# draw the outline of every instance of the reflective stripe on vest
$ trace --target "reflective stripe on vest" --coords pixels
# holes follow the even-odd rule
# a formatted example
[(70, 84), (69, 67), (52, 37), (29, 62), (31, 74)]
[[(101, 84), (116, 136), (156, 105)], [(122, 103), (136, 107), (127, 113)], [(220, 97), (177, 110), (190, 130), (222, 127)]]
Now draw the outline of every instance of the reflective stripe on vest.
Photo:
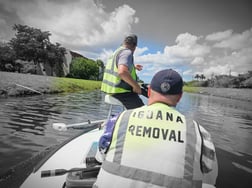
[(155, 185), (168, 187), (181, 187), (190, 188), (188, 187), (198, 188), (202, 186), (202, 180), (193, 180), (193, 171), (194, 159), (196, 140), (196, 129), (194, 125), (193, 121), (188, 121), (186, 135), (186, 143), (185, 152), (186, 154), (184, 159), (185, 163), (184, 164), (183, 177), (175, 177), (143, 169), (133, 167), (122, 164), (122, 158), (126, 135), (129, 124), (129, 120), (134, 110), (130, 110), (125, 112), (124, 112), (118, 120), (120, 124), (116, 124), (119, 126), (118, 130), (116, 134), (117, 138), (115, 145), (114, 154), (112, 161), (106, 160), (102, 163), (102, 168), (109, 173), (126, 178), (153, 184)]
[[(128, 92), (132, 90), (132, 87), (128, 84), (122, 80), (120, 78), (118, 75), (118, 68), (116, 64), (116, 60), (118, 55), (121, 51), (125, 50), (127, 48), (121, 47), (119, 47), (109, 59), (106, 66), (104, 73), (103, 79), (101, 87), (101, 90), (107, 93), (121, 93)], [(131, 72), (131, 77), (135, 80), (137, 80), (136, 71), (134, 66), (133, 64)]]

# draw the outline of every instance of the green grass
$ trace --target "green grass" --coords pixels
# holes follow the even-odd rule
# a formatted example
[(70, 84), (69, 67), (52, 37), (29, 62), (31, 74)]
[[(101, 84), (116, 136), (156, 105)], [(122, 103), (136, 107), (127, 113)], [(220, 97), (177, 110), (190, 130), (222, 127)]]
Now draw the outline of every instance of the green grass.
[(183, 87), (183, 91), (186, 92), (195, 93), (199, 92), (199, 88), (197, 87), (193, 87), (185, 85)]
[(100, 89), (101, 87), (101, 81), (85, 80), (81, 79), (67, 78), (57, 78), (55, 84), (54, 82), (54, 87), (58, 90), (62, 91), (63, 92), (74, 92), (84, 90), (93, 90)]
[[(56, 83), (55, 81), (54, 86), (57, 90), (61, 90), (63, 92), (73, 92), (87, 90), (93, 90), (100, 89), (101, 87), (101, 81), (85, 80), (81, 79), (67, 78), (58, 78), (60, 77), (56, 78)], [(183, 88), (183, 91), (186, 92), (197, 93), (199, 90), (199, 88), (185, 85)]]
[[(101, 87), (101, 81), (85, 80), (81, 79), (67, 78), (59, 78), (59, 76), (56, 80), (54, 87), (64, 92), (72, 92), (84, 90), (93, 90), (100, 89)], [(197, 87), (195, 87), (184, 85), (183, 90), (185, 92), (190, 92), (194, 93), (198, 92), (199, 88)]]

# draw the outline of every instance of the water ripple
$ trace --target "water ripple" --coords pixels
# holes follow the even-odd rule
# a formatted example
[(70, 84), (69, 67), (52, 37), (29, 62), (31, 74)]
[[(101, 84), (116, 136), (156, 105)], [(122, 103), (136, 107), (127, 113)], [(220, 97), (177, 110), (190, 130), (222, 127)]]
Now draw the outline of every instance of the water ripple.
[[(44, 148), (63, 141), (79, 132), (79, 130), (71, 129), (65, 132), (59, 132), (53, 129), (51, 125), (56, 122), (62, 122), (67, 124), (78, 123), (91, 120), (103, 119), (107, 117), (107, 113), (110, 106), (104, 103), (104, 94), (100, 92), (96, 91), (94, 92), (86, 92), (69, 94), (49, 95), (18, 98), (14, 98), (0, 99), (0, 148), (0, 158), (5, 160), (0, 160), (0, 172), (5, 170), (30, 156)], [(223, 168), (231, 168), (231, 166), (235, 166), (233, 173), (237, 173), (238, 170), (246, 171), (251, 176), (251, 157), (252, 149), (251, 145), (252, 141), (252, 103), (248, 102), (202, 95), (185, 93), (181, 101), (176, 108), (185, 115), (191, 116), (210, 132), (216, 147), (220, 148), (217, 158), (220, 157), (220, 162), (221, 173), (223, 172)], [(222, 166), (226, 161), (229, 165)], [(229, 174), (229, 169), (224, 172)], [(246, 155), (246, 160), (243, 159)]]

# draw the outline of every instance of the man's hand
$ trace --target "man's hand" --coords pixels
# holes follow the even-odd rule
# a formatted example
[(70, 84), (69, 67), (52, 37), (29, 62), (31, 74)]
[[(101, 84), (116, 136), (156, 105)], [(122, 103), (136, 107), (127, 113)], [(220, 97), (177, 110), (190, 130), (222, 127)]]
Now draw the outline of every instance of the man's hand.
[(135, 67), (138, 71), (141, 71), (143, 68), (143, 66), (139, 64), (136, 64)]
[(141, 94), (142, 92), (141, 88), (137, 83), (135, 86), (134, 84), (133, 91), (134, 92), (138, 94)]

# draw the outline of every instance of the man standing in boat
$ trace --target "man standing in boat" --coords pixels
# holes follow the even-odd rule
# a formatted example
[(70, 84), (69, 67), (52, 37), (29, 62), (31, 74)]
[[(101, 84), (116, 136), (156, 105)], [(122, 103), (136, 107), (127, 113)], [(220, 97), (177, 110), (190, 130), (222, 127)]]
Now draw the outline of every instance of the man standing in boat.
[(100, 140), (100, 145), (101, 150), (105, 151), (106, 156), (103, 162), (95, 184), (93, 188), (122, 187), (152, 187), (159, 188), (163, 187), (176, 188), (180, 187), (189, 188), (214, 187), (215, 185), (218, 172), (218, 168), (214, 144), (211, 139), (211, 135), (201, 126), (195, 121), (186, 117), (175, 109), (182, 96), (183, 81), (180, 75), (175, 71), (171, 69), (167, 69), (158, 72), (152, 79), (148, 92), (149, 98), (147, 106), (125, 111), (119, 115), (118, 119), (109, 122), (116, 122), (110, 134), (102, 136)]
[(140, 98), (138, 94), (142, 94), (141, 88), (137, 82), (138, 76), (137, 78), (136, 70), (142, 70), (142, 66), (138, 64), (135, 65), (133, 55), (137, 45), (137, 36), (133, 34), (126, 36), (121, 47), (118, 48), (108, 60), (105, 68), (102, 85), (101, 86), (101, 90), (106, 93), (111, 95), (117, 99), (122, 102), (126, 109), (131, 109), (145, 105)]

